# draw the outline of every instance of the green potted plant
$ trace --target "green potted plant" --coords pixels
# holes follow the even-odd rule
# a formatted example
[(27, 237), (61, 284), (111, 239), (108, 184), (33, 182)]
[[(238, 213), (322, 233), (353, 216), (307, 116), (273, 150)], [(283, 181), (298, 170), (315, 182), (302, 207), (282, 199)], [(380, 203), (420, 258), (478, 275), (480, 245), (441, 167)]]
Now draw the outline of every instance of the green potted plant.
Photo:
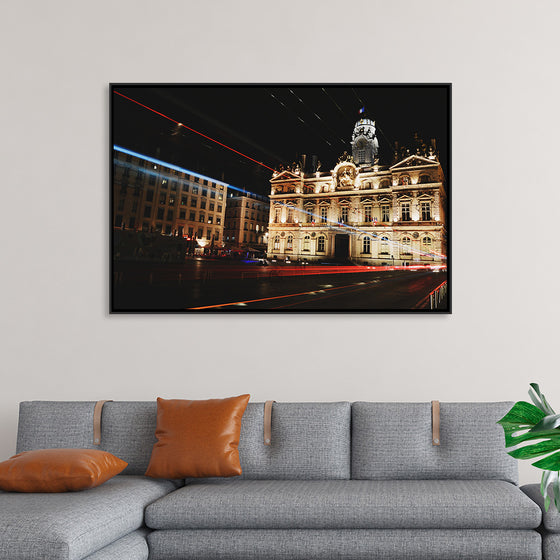
[(545, 508), (547, 512), (552, 501), (547, 489), (551, 484), (555, 508), (560, 512), (560, 414), (556, 414), (549, 404), (536, 383), (530, 383), (529, 395), (534, 404), (523, 401), (516, 402), (509, 412), (497, 423), (503, 427), (505, 434), (505, 448), (515, 448), (507, 453), (517, 459), (533, 459), (543, 457), (532, 465), (543, 470), (540, 490), (545, 500)]

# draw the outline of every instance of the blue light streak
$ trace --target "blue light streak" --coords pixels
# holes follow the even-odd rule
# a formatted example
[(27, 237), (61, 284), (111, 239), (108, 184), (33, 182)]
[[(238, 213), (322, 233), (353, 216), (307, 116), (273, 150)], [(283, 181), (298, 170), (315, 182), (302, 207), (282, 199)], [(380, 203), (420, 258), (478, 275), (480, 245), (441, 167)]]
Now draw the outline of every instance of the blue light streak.
[(223, 186), (230, 189), (250, 195), (255, 193), (234, 186), (225, 182), (218, 180), (170, 163), (127, 149), (117, 145), (113, 145), (114, 150), (149, 162), (153, 164), (168, 168), (173, 170), (200, 178), (200, 179), (209, 181)]

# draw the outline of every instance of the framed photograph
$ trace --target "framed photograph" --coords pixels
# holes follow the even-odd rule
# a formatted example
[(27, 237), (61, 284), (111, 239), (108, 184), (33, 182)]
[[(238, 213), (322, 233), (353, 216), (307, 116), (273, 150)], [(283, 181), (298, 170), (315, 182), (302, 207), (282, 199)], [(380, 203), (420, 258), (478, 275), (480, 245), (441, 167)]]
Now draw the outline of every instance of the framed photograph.
[(451, 313), (451, 84), (110, 84), (110, 146), (111, 312), (232, 313), (265, 312), (376, 312)]

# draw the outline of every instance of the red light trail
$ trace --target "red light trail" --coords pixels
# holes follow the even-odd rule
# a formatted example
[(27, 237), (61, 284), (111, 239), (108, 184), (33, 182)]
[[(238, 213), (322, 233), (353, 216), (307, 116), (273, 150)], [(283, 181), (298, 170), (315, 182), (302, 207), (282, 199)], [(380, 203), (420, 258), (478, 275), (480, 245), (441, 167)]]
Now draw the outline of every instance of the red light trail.
[(213, 142), (227, 149), (268, 169), (273, 172), (276, 171), (267, 165), (252, 158), (235, 149), (228, 146), (178, 121), (148, 106), (117, 91), (113, 91), (113, 93), (122, 97), (164, 118), (172, 122)]

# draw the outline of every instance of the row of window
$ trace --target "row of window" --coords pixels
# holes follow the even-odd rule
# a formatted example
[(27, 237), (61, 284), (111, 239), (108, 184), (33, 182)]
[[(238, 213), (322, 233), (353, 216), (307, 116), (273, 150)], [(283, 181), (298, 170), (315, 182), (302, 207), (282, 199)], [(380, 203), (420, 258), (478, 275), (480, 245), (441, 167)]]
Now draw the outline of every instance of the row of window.
[[(187, 235), (191, 237), (195, 236), (199, 238), (204, 238), (204, 228), (199, 227), (196, 233), (193, 226), (178, 225), (174, 228), (173, 224), (164, 224), (161, 222), (156, 222), (154, 226), (151, 226), (149, 222), (143, 222), (141, 228), (143, 232), (163, 233), (166, 235), (176, 235), (180, 237)], [(122, 215), (116, 214), (114, 226), (120, 228), (128, 227), (130, 229), (136, 229), (136, 221), (134, 217), (129, 218), (128, 224), (125, 223)], [(208, 228), (206, 230), (206, 239), (210, 240), (212, 239), (219, 240), (221, 231)]]
[[(319, 210), (319, 215), (316, 215), (313, 211), (305, 210), (306, 222), (311, 223), (318, 221), (325, 224), (328, 220), (328, 207), (322, 206)], [(420, 204), (420, 218), (423, 222), (432, 220), (431, 203), (423, 201)], [(409, 202), (403, 202), (400, 206), (400, 217), (401, 221), (411, 221), (411, 207)], [(390, 222), (390, 205), (380, 205), (381, 217), (381, 222)], [(338, 220), (339, 223), (349, 223), (349, 207), (345, 206), (340, 208), (340, 214)], [(369, 222), (373, 221), (371, 206), (364, 206), (364, 221)], [(286, 214), (286, 223), (294, 223), (294, 208), (288, 206)], [(281, 216), (282, 212), (282, 208), (275, 208), (274, 215), (274, 223), (279, 223), (283, 220)]]
[[(331, 188), (327, 183), (319, 186), (308, 184), (304, 184), (302, 190), (303, 194), (311, 194), (324, 192), (328, 192)], [(362, 182), (362, 189), (367, 190), (377, 188), (389, 188), (391, 185), (391, 179), (383, 179), (377, 184), (373, 181), (369, 181), (367, 180)], [(275, 185), (272, 194), (291, 194), (297, 192), (297, 188), (292, 185)], [(400, 186), (413, 184), (411, 177), (407, 174), (403, 174), (398, 177), (395, 183)], [(432, 183), (433, 181), (432, 177), (427, 174), (420, 175), (416, 184), (425, 184)]]
[[(188, 187), (184, 189), (181, 194), (177, 194), (176, 189), (172, 189), (170, 193), (168, 194), (166, 189), (162, 185), (159, 192), (160, 204), (165, 204), (168, 196), (171, 204), (181, 201), (181, 205), (186, 205), (188, 198), (185, 193), (189, 192)], [(196, 206), (196, 201), (198, 200), (199, 190), (197, 186), (192, 188), (191, 205)], [(129, 185), (125, 182), (121, 182), (119, 191), (122, 196), (128, 194)], [(132, 195), (135, 197), (140, 197), (143, 189), (138, 185), (133, 187)], [(210, 192), (210, 199), (223, 200), (223, 193), (218, 193), (217, 196), (215, 191)], [(154, 189), (148, 189), (146, 192), (146, 198), (148, 201), (152, 201), (155, 193)], [(206, 204), (206, 200), (203, 200), (208, 197), (207, 189), (202, 189), (201, 195), (203, 198), (200, 203)]]
[[(411, 247), (412, 241), (410, 237), (406, 236), (399, 241), (398, 251), (401, 256), (412, 256), (412, 251)], [(386, 236), (379, 239), (379, 255), (391, 255), (390, 242)], [(432, 238), (428, 236), (423, 236), (420, 241), (420, 248), (422, 252), (430, 253), (432, 249)], [(362, 240), (362, 254), (371, 254), (372, 244), (372, 237), (365, 236)], [(325, 236), (319, 236), (317, 239), (317, 252), (325, 252), (326, 240)], [(303, 237), (302, 252), (306, 252), (310, 251), (311, 241), (311, 236), (307, 235)], [(292, 251), (293, 247), (294, 239), (293, 235), (287, 235), (285, 249), (287, 251)], [(273, 238), (273, 251), (280, 251), (280, 236), (278, 235)]]
[[(127, 163), (132, 163), (132, 165), (125, 165), (116, 158), (115, 159), (114, 173), (120, 168), (123, 177), (131, 177), (131, 170), (135, 171), (134, 176), (138, 179), (144, 180), (146, 173), (155, 178), (161, 176), (167, 184), (168, 179), (165, 174), (177, 176), (182, 179), (189, 180), (195, 183), (200, 183), (200, 177), (194, 176), (163, 166), (158, 166), (140, 159), (134, 158), (134, 163), (131, 155), (126, 155), (125, 159)], [(222, 190), (224, 186), (203, 178), (202, 185), (215, 189), (216, 188)], [(172, 188), (177, 188), (178, 180), (172, 180)], [(147, 167), (153, 168), (146, 172), (143, 170)], [(152, 169), (159, 172), (155, 174)]]

